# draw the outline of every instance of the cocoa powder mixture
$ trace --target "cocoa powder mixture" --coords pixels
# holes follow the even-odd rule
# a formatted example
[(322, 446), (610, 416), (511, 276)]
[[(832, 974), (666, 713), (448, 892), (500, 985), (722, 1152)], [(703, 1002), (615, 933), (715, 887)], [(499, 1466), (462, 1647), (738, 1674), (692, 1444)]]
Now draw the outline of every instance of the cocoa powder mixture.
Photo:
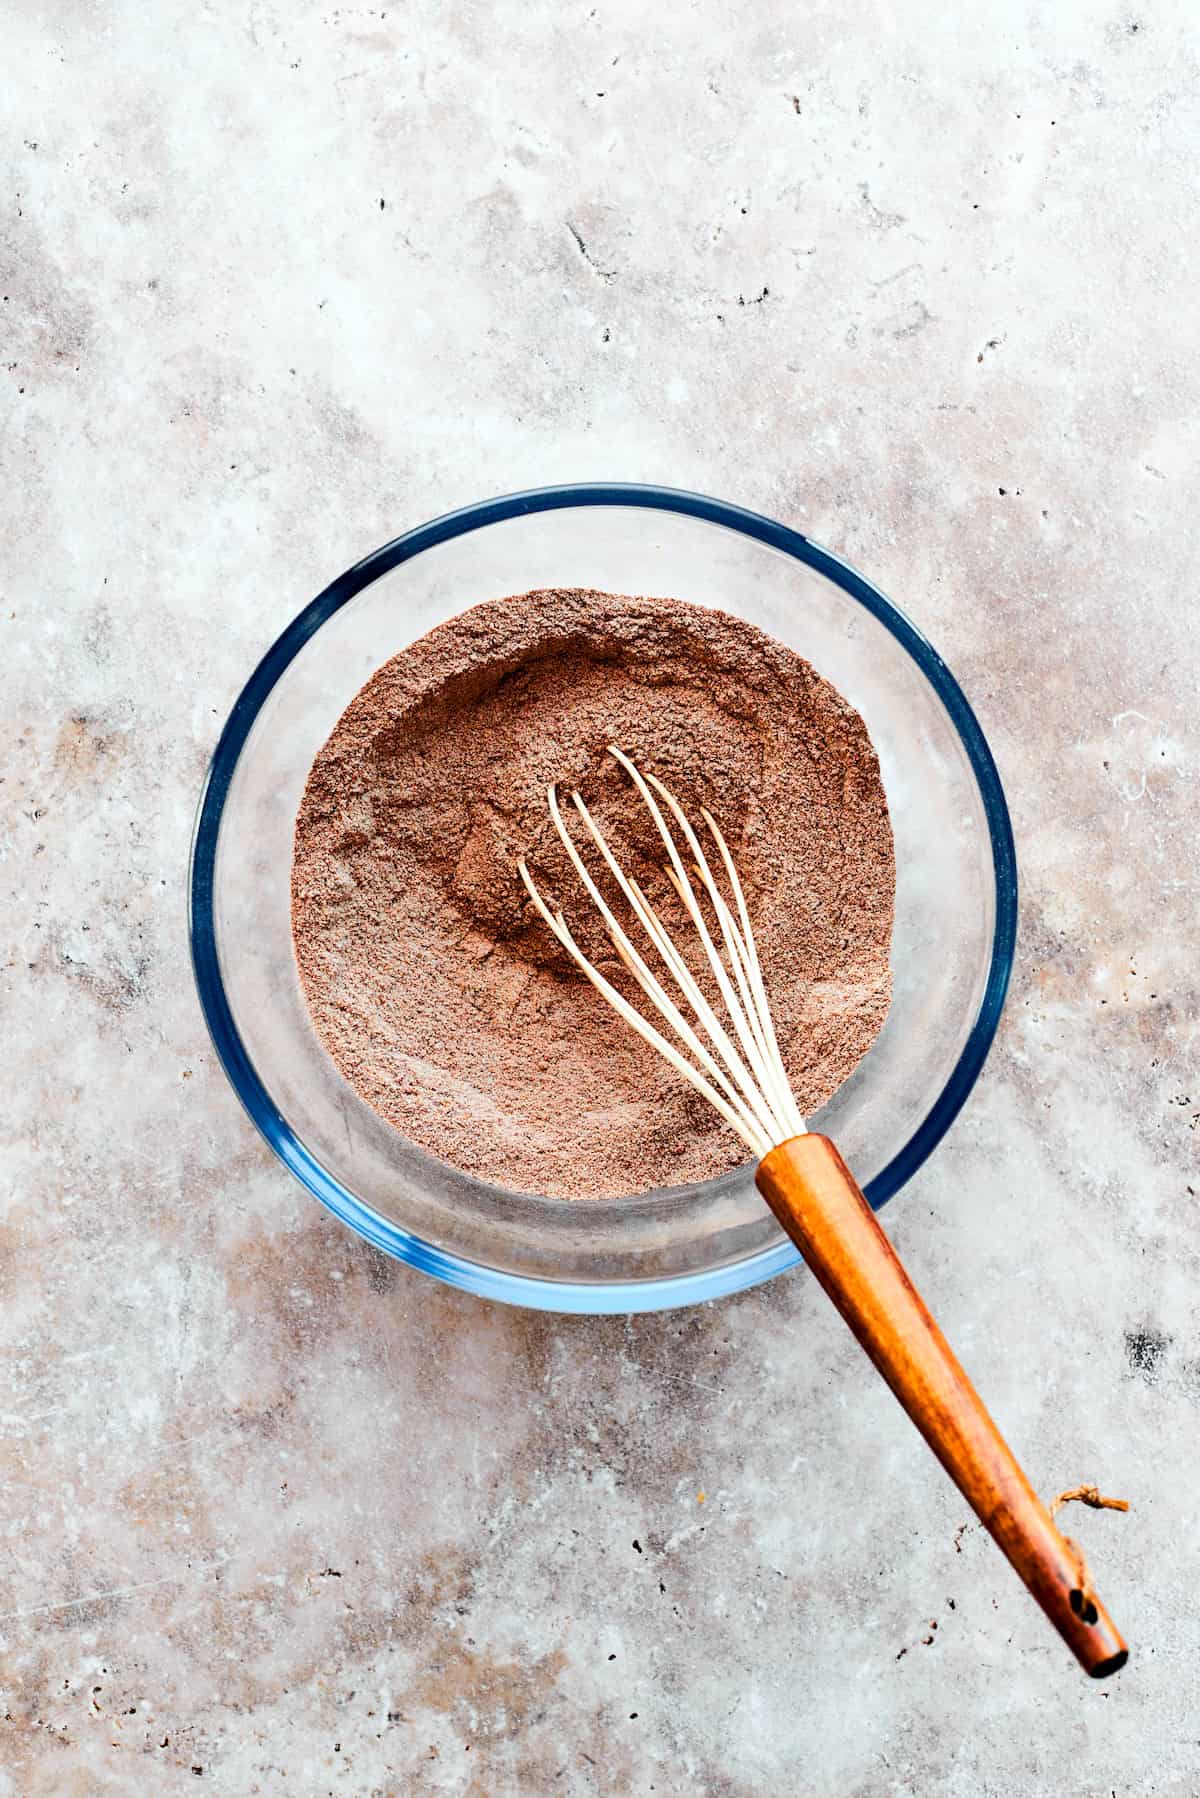
[(876, 756), (860, 717), (802, 658), (736, 617), (667, 599), (634, 598), (584, 590), (543, 590), (481, 604), (440, 626), (385, 665), (353, 700), (313, 765), (297, 821), (292, 888), (295, 951), (312, 1021), (335, 1063), (364, 1100), (406, 1137), (459, 1168), (514, 1190), (567, 1198), (604, 1198), (705, 1179), (745, 1161), (745, 1149), (709, 1107), (611, 1012), (539, 921), (520, 884), (515, 863), (526, 853), (541, 890), (561, 903), (584, 950), (625, 991), (627, 981), (547, 817), (546, 785), (578, 786), (627, 871), (637, 875), (666, 919), (682, 914), (662, 875), (663, 849), (628, 779), (605, 751), (614, 742), (674, 791), (690, 814), (706, 804), (724, 829), (745, 887), (782, 1050), (802, 1113), (811, 1115), (851, 1072), (879, 1032), (889, 1003), (894, 866), (891, 831)]

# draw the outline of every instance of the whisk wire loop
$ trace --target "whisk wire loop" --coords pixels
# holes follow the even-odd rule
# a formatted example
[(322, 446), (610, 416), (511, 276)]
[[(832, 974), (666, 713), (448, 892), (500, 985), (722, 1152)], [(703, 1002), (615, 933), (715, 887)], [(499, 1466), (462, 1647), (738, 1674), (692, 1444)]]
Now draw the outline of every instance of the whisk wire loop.
[[(518, 870), (535, 908), (571, 958), (616, 1012), (711, 1104), (757, 1157), (806, 1129), (784, 1070), (742, 885), (725, 838), (708, 810), (700, 811), (723, 865), (733, 904), (722, 893), (699, 838), (677, 799), (655, 775), (644, 775), (618, 747), (609, 751), (631, 778), (660, 835), (669, 859), (665, 872), (698, 939), (732, 1029), (728, 1029), (639, 882), (625, 873), (579, 792), (571, 799), (586, 831), (695, 1021), (695, 1028), (629, 936), (592, 875), (567, 827), (554, 785), (547, 794), (550, 817), (588, 897), (597, 908), (619, 960), (679, 1042), (674, 1042), (599, 971), (580, 947), (561, 910), (552, 910), (541, 894), (523, 857)], [(673, 818), (693, 859), (691, 876), (656, 794)], [(711, 907), (720, 940), (719, 948), (704, 916), (701, 894)]]

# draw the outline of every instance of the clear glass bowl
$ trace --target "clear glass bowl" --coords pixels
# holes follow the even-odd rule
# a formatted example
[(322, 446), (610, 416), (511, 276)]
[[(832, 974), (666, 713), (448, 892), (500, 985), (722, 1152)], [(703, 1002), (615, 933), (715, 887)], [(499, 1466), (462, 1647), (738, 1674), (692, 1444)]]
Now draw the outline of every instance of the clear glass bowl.
[(751, 1166), (713, 1181), (638, 1197), (575, 1203), (517, 1195), (461, 1173), (417, 1149), (380, 1120), (344, 1081), (309, 1024), (289, 934), (293, 822), (311, 763), (349, 701), (379, 665), (440, 622), (482, 600), (538, 587), (570, 586), (674, 597), (735, 612), (794, 648), (840, 689), (864, 718), (878, 752), (895, 834), (897, 889), (891, 1011), (875, 1046), (812, 1124), (835, 1139), (876, 1209), (895, 1193), (930, 1154), (970, 1092), (993, 1038), (1007, 986), (1015, 935), (1017, 877), (1007, 808), (992, 756), (964, 695), (931, 645), (880, 592), (833, 555), (787, 528), (726, 503), (674, 490), (613, 484), (555, 487), (484, 502), (438, 519), (387, 544), (343, 575), (299, 614), (251, 675), (219, 739), (200, 804), (190, 870), (190, 933), (198, 991), (217, 1053), (250, 1116), (288, 1169), (344, 1222), (382, 1250), (448, 1282), (489, 1297), (555, 1311), (628, 1312), (690, 1304), (742, 1289), (793, 1266), (799, 1257), (756, 1192)]

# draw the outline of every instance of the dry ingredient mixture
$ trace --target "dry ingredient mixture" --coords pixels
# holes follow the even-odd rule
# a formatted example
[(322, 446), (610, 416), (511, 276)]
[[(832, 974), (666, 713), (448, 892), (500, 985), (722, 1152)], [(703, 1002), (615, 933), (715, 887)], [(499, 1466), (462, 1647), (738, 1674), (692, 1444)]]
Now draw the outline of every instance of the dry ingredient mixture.
[(663, 850), (628, 779), (606, 752), (612, 742), (666, 782), (691, 814), (706, 804), (725, 831), (746, 890), (782, 1050), (802, 1113), (812, 1114), (850, 1073), (878, 1034), (889, 1003), (894, 864), (891, 831), (875, 753), (859, 716), (801, 657), (738, 618), (669, 599), (634, 598), (585, 590), (542, 590), (474, 606), (387, 662), (350, 704), (313, 766), (297, 820), (292, 886), (294, 947), (311, 1017), (331, 1056), (362, 1098), (407, 1138), (459, 1168), (513, 1190), (566, 1198), (613, 1197), (704, 1179), (742, 1163), (746, 1151), (711, 1109), (610, 1011), (539, 921), (520, 884), (515, 863), (525, 853), (542, 890), (560, 901), (583, 948), (618, 986), (627, 980), (553, 830), (546, 808), (547, 783), (579, 788), (622, 862), (668, 919), (681, 911), (662, 874)]

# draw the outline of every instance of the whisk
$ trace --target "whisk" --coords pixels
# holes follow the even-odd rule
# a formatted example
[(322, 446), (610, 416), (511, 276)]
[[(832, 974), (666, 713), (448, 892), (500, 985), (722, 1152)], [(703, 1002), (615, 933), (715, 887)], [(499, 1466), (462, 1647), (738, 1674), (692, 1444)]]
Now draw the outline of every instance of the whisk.
[(698, 833), (671, 791), (614, 745), (609, 747), (647, 807), (667, 854), (665, 872), (694, 935), (693, 956), (711, 977), (712, 1000), (637, 879), (626, 873), (578, 791), (570, 799), (588, 840), (650, 947), (648, 960), (613, 910), (566, 825), (555, 785), (547, 790), (550, 814), (563, 846), (624, 967), (661, 1022), (657, 1023), (613, 985), (582, 951), (562, 912), (546, 903), (523, 858), (518, 868), (531, 901), (563, 948), (618, 1014), (714, 1107), (757, 1159), (756, 1183), (763, 1197), (874, 1364), (1038, 1603), (1091, 1677), (1104, 1677), (1125, 1665), (1127, 1647), (1096, 1596), (1081, 1551), (1060, 1533), (1002, 1437), (911, 1281), (834, 1143), (806, 1128), (789, 1083), (776, 1036), (745, 894), (726, 840), (710, 812), (699, 811), (726, 884), (723, 892)]

